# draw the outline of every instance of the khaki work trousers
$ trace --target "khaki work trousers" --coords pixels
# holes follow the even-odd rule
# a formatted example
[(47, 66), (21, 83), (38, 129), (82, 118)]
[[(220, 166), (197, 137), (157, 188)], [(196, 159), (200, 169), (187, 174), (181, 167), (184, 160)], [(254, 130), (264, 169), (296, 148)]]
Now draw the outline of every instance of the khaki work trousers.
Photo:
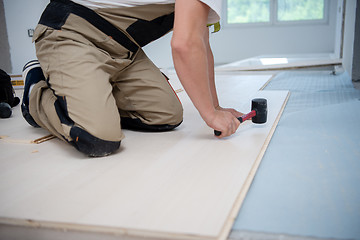
[[(151, 62), (140, 47), (148, 42), (139, 43), (143, 39), (153, 41), (147, 34), (158, 31), (157, 35), (165, 33), (163, 28), (160, 32), (155, 28), (148, 33), (144, 31), (146, 27), (143, 22), (155, 19), (155, 23), (163, 16), (174, 11), (174, 5), (150, 5), (132, 8), (110, 9), (99, 9), (96, 13), (121, 31), (132, 42), (139, 48), (129, 50), (113, 38), (81, 16), (70, 12), (57, 26), (51, 17), (49, 25), (42, 19), (35, 30), (34, 38), (37, 55), (46, 80), (38, 82), (31, 92), (29, 104), (30, 114), (39, 125), (58, 137), (72, 144), (80, 151), (92, 156), (103, 156), (115, 151), (124, 137), (121, 126), (121, 122), (130, 128), (138, 130), (164, 131), (173, 129), (182, 122), (183, 110), (180, 102), (172, 88), (165, 77), (155, 65)], [(59, 1), (59, 4), (65, 4), (69, 1)], [(55, 6), (57, 12), (62, 10)]]

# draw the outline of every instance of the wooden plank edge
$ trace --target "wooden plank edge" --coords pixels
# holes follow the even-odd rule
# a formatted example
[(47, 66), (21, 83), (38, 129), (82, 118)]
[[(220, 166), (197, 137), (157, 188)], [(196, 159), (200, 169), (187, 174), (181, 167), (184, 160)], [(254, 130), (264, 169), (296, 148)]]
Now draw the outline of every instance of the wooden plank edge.
[(337, 66), (342, 65), (342, 59), (333, 59), (329, 60), (319, 60), (294, 63), (283, 64), (265, 65), (248, 66), (228, 67), (220, 67), (215, 69), (216, 72), (222, 72), (241, 71), (271, 71), (278, 70), (276, 71), (283, 70), (300, 69), (307, 68), (322, 67)]
[(272, 137), (279, 122), (286, 105), (290, 96), (290, 92), (289, 91), (280, 110), (267, 137), (264, 142), (259, 154), (256, 159), (250, 171), (248, 176), (245, 181), (237, 198), (236, 199), (232, 209), (217, 239), (218, 240), (226, 240), (230, 233), (233, 225), (236, 219), (243, 202), (251, 185), (253, 179), (264, 155)]
[[(204, 240), (216, 240), (215, 236), (203, 236), (191, 234), (177, 233), (164, 232), (160, 232), (148, 230), (132, 229), (117, 227), (104, 226), (94, 225), (78, 224), (74, 223), (54, 222), (38, 220), (28, 219), (23, 219), (0, 217), (0, 226), (4, 225), (29, 228), (42, 229), (67, 232), (76, 232), (91, 233), (103, 235), (112, 236), (126, 237), (126, 239), (139, 240)], [(41, 238), (37, 239), (41, 240)]]
[(260, 91), (264, 90), (264, 89), (271, 81), (272, 80), (276, 77), (274, 76), (277, 76), (277, 74), (273, 74), (269, 79), (259, 90)]
[(39, 144), (44, 142), (47, 141), (48, 141), (56, 137), (57, 136), (55, 136), (51, 134), (49, 135), (47, 135), (45, 136), (31, 141), (31, 143)]

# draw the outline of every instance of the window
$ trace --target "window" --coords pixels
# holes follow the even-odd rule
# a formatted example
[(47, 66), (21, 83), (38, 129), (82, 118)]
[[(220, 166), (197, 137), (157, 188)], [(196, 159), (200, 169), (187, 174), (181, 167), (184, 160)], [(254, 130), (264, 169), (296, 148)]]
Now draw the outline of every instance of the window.
[(227, 23), (233, 24), (236, 23), (247, 23), (266, 22), (270, 22), (270, 4), (269, 0), (227, 0)]
[(293, 21), (314, 20), (320, 20), (324, 19), (324, 0), (278, 0), (277, 11), (277, 21)]
[(229, 24), (273, 24), (295, 22), (324, 22), (326, 17), (326, 12), (325, 11), (328, 0), (226, 0), (226, 23)]

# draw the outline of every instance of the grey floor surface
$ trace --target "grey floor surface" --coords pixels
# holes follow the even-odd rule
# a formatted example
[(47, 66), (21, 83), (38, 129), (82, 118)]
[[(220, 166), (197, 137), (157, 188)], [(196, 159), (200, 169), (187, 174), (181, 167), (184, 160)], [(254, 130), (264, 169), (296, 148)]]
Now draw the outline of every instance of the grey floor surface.
[(290, 90), (291, 94), (290, 98), (244, 202), (233, 227), (230, 239), (360, 239), (360, 91), (354, 88), (349, 76), (346, 72), (333, 76), (330, 71), (313, 72), (295, 71), (279, 73), (264, 90)]

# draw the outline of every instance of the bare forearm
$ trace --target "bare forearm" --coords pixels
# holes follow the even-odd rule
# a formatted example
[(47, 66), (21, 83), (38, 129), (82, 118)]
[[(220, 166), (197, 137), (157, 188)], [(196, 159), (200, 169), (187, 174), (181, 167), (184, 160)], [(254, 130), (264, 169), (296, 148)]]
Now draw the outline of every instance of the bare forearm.
[[(214, 63), (214, 59), (212, 51), (210, 45), (209, 40), (206, 45), (207, 49), (208, 68), (209, 83), (211, 95), (212, 97), (213, 106), (216, 108), (220, 107), (219, 106), (219, 103), (217, 94), (215, 82)], [(207, 39), (209, 39), (209, 32), (207, 32)]]
[(181, 82), (190, 98), (204, 120), (208, 124), (215, 111), (211, 89), (209, 82), (208, 39), (208, 28), (206, 27), (209, 8), (208, 6), (198, 1), (192, 1), (178, 0), (175, 5), (175, 19), (173, 35), (171, 43), (174, 65), (177, 73)]
[(201, 39), (199, 38), (192, 42), (191, 43), (191, 47), (186, 46), (182, 46), (178, 47), (174, 44), (173, 51), (173, 56), (175, 68), (177, 72), (181, 82), (190, 98), (204, 120), (207, 122), (215, 110), (211, 88), (209, 80), (209, 65), (207, 52), (207, 48), (206, 43)]
[(209, 42), (209, 32), (207, 26), (206, 28), (209, 12), (209, 6), (197, 0), (177, 0), (175, 3), (175, 15), (173, 36), (171, 42), (173, 58), (176, 71), (184, 88), (207, 125), (212, 128), (222, 132), (219, 138), (229, 136), (235, 132), (240, 123), (232, 113), (218, 109), (218, 100), (216, 92), (214, 74), (214, 61)]

